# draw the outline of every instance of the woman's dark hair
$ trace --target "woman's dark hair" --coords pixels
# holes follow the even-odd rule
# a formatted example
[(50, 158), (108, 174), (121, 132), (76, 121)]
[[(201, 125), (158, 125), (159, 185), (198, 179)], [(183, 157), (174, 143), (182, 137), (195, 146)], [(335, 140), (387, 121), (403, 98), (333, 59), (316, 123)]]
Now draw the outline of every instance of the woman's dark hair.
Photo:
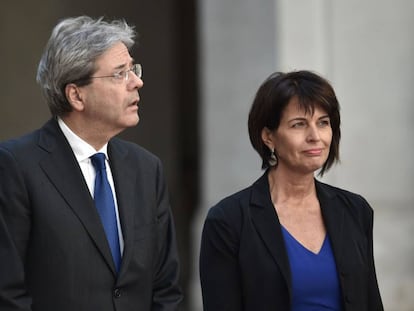
[(267, 128), (272, 131), (276, 130), (279, 126), (282, 114), (287, 105), (293, 97), (297, 98), (300, 106), (307, 113), (313, 113), (316, 105), (328, 113), (332, 130), (332, 140), (329, 155), (327, 160), (322, 167), (318, 175), (322, 176), (331, 167), (334, 162), (339, 161), (340, 121), (339, 105), (334, 90), (328, 81), (322, 77), (310, 71), (295, 71), (286, 73), (280, 72), (276, 72), (270, 75), (259, 88), (254, 99), (249, 115), (248, 122), (248, 127), (250, 140), (254, 148), (262, 158), (262, 170), (269, 167), (268, 162), (271, 154), (269, 148), (264, 144), (261, 134), (263, 129)]

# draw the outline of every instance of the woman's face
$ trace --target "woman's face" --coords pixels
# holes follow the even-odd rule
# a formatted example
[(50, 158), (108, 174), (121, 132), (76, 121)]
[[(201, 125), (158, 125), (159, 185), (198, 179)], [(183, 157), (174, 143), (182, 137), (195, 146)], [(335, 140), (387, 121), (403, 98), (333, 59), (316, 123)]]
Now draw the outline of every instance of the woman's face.
[(286, 170), (302, 174), (307, 174), (312, 173), (321, 168), (328, 158), (332, 136), (332, 130), (329, 117), (326, 111), (315, 105), (314, 113), (306, 113), (299, 105), (298, 100), (295, 96), (289, 102), (282, 114), (279, 127), (273, 132), (268, 132), (268, 137), (273, 145), (276, 155), (278, 159), (278, 169)]

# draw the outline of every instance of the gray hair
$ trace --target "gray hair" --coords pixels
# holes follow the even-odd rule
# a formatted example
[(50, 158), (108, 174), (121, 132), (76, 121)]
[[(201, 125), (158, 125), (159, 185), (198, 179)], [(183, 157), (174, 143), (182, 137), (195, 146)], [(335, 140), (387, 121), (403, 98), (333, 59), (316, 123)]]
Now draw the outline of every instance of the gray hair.
[(70, 83), (75, 83), (79, 85), (85, 85), (90, 83), (89, 77), (96, 71), (95, 64), (96, 59), (115, 44), (121, 42), (125, 44), (128, 49), (131, 49), (135, 42), (135, 32), (134, 27), (130, 26), (123, 20), (115, 20), (108, 22), (104, 21), (102, 17), (96, 19), (86, 16), (63, 19), (54, 28), (41, 58), (38, 68), (36, 79), (41, 88), (50, 110), (53, 116), (61, 116), (71, 111), (72, 109), (65, 95), (65, 86)]

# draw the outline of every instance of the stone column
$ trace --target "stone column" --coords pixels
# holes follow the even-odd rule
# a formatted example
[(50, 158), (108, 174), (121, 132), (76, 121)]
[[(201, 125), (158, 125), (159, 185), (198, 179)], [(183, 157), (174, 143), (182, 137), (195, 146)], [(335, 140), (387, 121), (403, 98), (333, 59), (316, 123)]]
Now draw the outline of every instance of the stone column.
[[(198, 261), (199, 238), (204, 218), (209, 207), (225, 196), (249, 185), (261, 174), (261, 161), (251, 146), (248, 136), (247, 122), (248, 112), (253, 98), (257, 89), (266, 76), (276, 70), (275, 19), (275, 0), (251, 1), (227, 0), (199, 1), (200, 31), (201, 114), (201, 165), (202, 169), (201, 192), (201, 206), (198, 220), (194, 223), (195, 257)], [(202, 310), (198, 270), (197, 264), (194, 268), (193, 283), (192, 310)]]

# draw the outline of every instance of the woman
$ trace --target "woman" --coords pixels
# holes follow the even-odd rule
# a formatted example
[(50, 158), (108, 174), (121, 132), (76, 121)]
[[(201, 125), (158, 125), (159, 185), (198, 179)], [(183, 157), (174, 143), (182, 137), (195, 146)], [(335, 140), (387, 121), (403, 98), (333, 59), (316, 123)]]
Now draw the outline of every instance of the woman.
[(251, 143), (262, 159), (263, 176), (249, 187), (226, 198), (210, 209), (204, 225), (201, 244), (200, 271), (204, 311), (232, 310), (269, 311), (289, 310), (298, 311), (314, 310), (369, 311), (383, 310), (376, 277), (373, 254), (373, 210), (361, 196), (320, 182), (313, 177), (317, 170), (321, 177), (339, 158), (340, 124), (339, 105), (332, 87), (325, 79), (309, 71), (272, 74), (259, 88), (250, 111), (248, 124)]

